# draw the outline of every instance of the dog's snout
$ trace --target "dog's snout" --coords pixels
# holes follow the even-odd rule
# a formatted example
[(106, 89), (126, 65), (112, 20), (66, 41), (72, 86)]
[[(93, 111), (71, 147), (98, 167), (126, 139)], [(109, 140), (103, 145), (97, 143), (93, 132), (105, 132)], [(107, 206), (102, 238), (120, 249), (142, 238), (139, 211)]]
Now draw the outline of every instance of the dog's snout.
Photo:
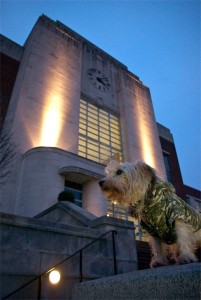
[(100, 180), (102, 181), (99, 181), (99, 186), (102, 187), (104, 183), (104, 180)]

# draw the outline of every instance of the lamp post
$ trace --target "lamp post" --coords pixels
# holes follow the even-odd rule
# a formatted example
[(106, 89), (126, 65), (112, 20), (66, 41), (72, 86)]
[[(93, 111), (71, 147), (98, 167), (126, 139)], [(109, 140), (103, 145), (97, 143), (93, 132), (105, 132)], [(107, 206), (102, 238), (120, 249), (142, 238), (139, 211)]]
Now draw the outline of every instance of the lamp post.
[[(51, 270), (50, 272), (49, 270), (49, 279), (50, 283), (55, 285), (56, 284), (60, 281), (61, 276), (59, 272), (60, 271), (55, 270)], [(39, 300), (41, 299), (41, 295), (42, 281), (42, 276), (43, 275), (39, 276), (38, 281), (38, 292), (37, 299)]]
[(38, 281), (38, 292), (37, 299), (40, 300), (41, 298), (41, 286), (42, 276), (39, 276)]

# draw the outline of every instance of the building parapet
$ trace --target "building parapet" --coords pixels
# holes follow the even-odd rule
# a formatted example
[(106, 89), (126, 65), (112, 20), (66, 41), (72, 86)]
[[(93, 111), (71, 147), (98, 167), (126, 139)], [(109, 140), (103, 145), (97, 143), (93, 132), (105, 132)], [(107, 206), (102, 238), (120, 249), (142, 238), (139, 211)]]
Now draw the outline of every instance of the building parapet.
[(98, 47), (79, 34), (74, 31), (70, 28), (58, 20), (56, 22), (52, 20), (48, 17), (44, 15), (43, 15), (39, 17), (39, 21), (47, 24), (53, 28), (64, 37), (68, 37), (68, 39), (72, 39), (75, 43), (79, 44), (81, 43), (84, 50), (84, 51), (91, 52), (91, 53), (96, 59), (101, 61), (102, 62), (109, 60), (120, 69), (122, 69), (129, 77), (129, 78), (134, 80), (142, 85), (143, 85), (138, 76), (128, 70), (127, 66), (123, 64), (119, 61)]
[(0, 53), (2, 53), (16, 60), (17, 61), (21, 61), (21, 59), (23, 52), (23, 47), (16, 43), (4, 36), (0, 34)]
[(158, 123), (157, 124), (159, 135), (160, 137), (165, 139), (173, 143), (174, 143), (174, 140), (172, 134), (168, 128)]

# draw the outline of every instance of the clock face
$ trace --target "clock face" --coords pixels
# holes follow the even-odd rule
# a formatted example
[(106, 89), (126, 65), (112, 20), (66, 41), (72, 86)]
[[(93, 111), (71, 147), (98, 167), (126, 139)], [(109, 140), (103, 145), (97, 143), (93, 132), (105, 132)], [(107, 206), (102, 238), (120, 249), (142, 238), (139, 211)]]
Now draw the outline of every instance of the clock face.
[(99, 90), (105, 92), (109, 90), (110, 89), (110, 85), (108, 77), (104, 75), (101, 71), (94, 68), (92, 68), (87, 71), (87, 75), (92, 85)]

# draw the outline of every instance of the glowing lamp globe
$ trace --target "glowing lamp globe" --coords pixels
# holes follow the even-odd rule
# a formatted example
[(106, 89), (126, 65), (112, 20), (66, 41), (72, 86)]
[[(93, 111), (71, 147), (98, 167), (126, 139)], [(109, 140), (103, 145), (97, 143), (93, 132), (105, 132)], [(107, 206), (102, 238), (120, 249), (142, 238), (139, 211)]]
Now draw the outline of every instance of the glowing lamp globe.
[(57, 284), (60, 280), (60, 273), (58, 271), (54, 270), (52, 271), (51, 271), (49, 275), (49, 279), (52, 284)]

